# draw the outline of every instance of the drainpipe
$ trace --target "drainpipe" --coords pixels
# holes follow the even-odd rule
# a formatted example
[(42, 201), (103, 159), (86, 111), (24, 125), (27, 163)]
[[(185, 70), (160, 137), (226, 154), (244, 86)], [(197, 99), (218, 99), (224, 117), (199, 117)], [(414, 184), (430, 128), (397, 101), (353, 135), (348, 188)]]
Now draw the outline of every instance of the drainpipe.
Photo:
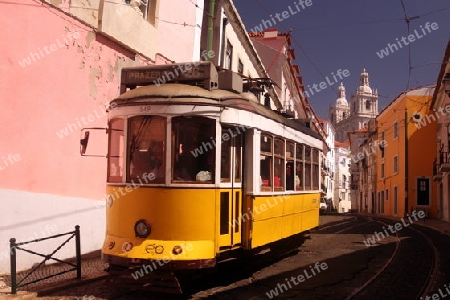
[(105, 0), (100, 0), (99, 2), (98, 19), (98, 24), (97, 28), (101, 33), (102, 31), (102, 21), (104, 9), (104, 4)]
[[(213, 42), (213, 19), (215, 8), (215, 0), (210, 0), (209, 11), (208, 26), (207, 45), (207, 53), (212, 50)], [(208, 60), (212, 60), (212, 58), (208, 56)]]
[(224, 18), (222, 24), (221, 31), (222, 35), (221, 42), (220, 53), (218, 56), (217, 54), (218, 58), (217, 64), (221, 66), (222, 67), (224, 67), (225, 49), (226, 36), (225, 35), (225, 28), (228, 22), (226, 18)]

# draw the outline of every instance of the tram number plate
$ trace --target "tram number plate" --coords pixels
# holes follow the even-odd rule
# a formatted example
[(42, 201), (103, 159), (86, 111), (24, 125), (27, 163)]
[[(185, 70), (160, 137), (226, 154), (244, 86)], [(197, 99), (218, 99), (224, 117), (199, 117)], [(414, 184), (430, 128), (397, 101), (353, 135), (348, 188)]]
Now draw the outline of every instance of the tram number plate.
[(144, 105), (146, 106), (141, 106), (140, 109), (141, 112), (147, 112), (151, 110), (151, 106), (149, 105)]

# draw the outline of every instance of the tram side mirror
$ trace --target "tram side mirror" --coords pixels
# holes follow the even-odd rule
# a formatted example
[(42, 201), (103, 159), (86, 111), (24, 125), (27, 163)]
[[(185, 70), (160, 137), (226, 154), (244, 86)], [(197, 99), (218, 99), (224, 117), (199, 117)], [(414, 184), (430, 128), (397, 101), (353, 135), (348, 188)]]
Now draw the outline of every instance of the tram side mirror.
[(106, 157), (106, 154), (100, 155), (98, 153), (106, 153), (107, 141), (107, 132), (108, 134), (107, 128), (91, 127), (93, 128), (85, 128), (81, 129), (80, 144), (80, 152), (81, 156)]
[(82, 156), (85, 155), (89, 139), (90, 131), (86, 130), (87, 131), (82, 130), (82, 136), (84, 131), (84, 138), (81, 138), (80, 141), (80, 153)]

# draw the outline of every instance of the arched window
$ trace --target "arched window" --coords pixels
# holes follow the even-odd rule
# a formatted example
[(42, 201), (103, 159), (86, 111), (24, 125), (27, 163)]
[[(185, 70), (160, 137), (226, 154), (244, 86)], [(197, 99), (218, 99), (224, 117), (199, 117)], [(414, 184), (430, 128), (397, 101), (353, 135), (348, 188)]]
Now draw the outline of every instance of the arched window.
[(367, 100), (366, 103), (366, 110), (370, 110), (371, 108), (371, 104), (370, 100)]

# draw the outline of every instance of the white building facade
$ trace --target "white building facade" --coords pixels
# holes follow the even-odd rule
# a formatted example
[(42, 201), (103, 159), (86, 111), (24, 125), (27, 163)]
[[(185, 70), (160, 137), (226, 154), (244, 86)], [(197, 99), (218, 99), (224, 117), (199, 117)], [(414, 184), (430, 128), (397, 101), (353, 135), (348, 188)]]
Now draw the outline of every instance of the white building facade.
[(323, 119), (318, 119), (326, 135), (326, 139), (325, 141), (328, 148), (328, 152), (323, 151), (322, 173), (323, 171), (322, 188), (323, 195), (322, 197), (326, 200), (330, 210), (338, 209), (339, 201), (334, 195), (334, 185), (335, 163), (335, 131), (330, 121)]
[(342, 142), (348, 139), (347, 133), (353, 131), (360, 129), (367, 126), (370, 120), (374, 120), (378, 113), (378, 91), (373, 91), (369, 84), (369, 76), (365, 69), (364, 69), (360, 76), (360, 84), (355, 93), (351, 98), (350, 105), (346, 99), (345, 88), (341, 82), (341, 84), (338, 89), (338, 98), (333, 106), (329, 109), (329, 117), (336, 131), (336, 140)]
[(335, 142), (335, 157), (334, 192), (334, 199), (337, 204), (337, 208), (339, 213), (345, 213), (351, 211), (351, 202), (350, 169), (351, 158), (349, 144), (345, 143)]

